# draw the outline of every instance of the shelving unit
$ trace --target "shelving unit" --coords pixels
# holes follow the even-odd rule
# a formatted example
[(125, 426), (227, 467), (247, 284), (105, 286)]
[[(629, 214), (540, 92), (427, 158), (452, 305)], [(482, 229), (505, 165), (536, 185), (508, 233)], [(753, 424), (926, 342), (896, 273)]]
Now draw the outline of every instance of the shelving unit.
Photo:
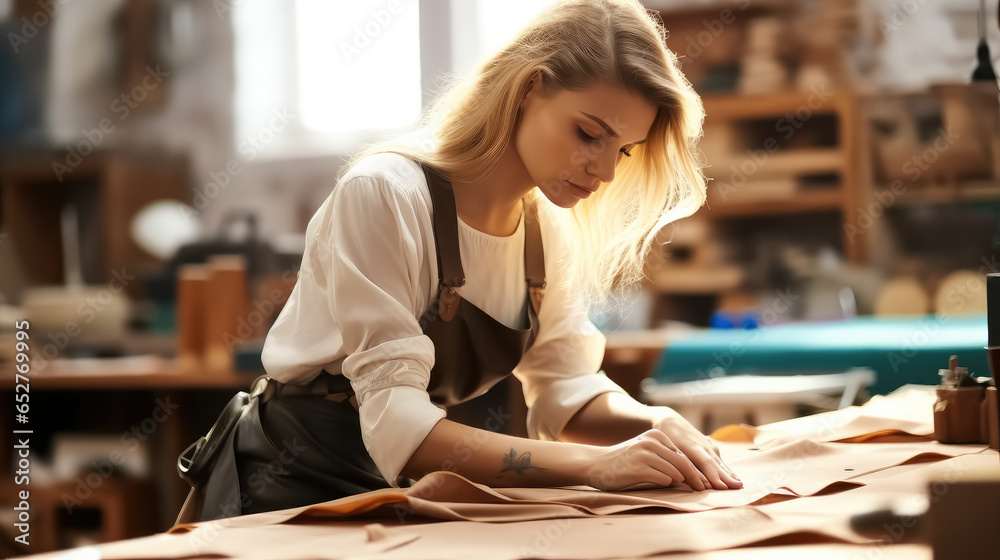
[(706, 115), (702, 145), (708, 166), (705, 171), (710, 180), (707, 203), (694, 216), (678, 222), (675, 233), (701, 222), (697, 230), (710, 229), (714, 235), (697, 235), (689, 240), (664, 237), (672, 242), (662, 246), (663, 253), (652, 257), (659, 260), (646, 286), (657, 297), (651, 323), (660, 316), (707, 326), (707, 319), (723, 297), (738, 298), (746, 275), (741, 265), (726, 260), (721, 244), (738, 243), (758, 227), (771, 227), (812, 216), (810, 234), (827, 239), (849, 263), (865, 263), (867, 246), (850, 238), (852, 228), (859, 228), (859, 210), (871, 196), (865, 175), (867, 167), (859, 96), (844, 89), (820, 94), (814, 91), (786, 91), (765, 95), (716, 94), (703, 96)]
[[(153, 485), (148, 481), (113, 478), (106, 478), (90, 493), (81, 493), (77, 482), (72, 481), (49, 485), (35, 483), (29, 484), (29, 551), (36, 553), (114, 541), (152, 533), (155, 526), (155, 510), (150, 506), (155, 496)], [(17, 503), (13, 498), (26, 487), (9, 482), (0, 483), (0, 504), (5, 512), (10, 512)], [(5, 523), (5, 533), (13, 527), (10, 523)]]
[[(82, 159), (77, 166), (58, 174), (53, 169), (53, 162), (64, 162), (68, 156), (67, 152), (56, 150), (31, 151), (7, 154), (0, 161), (0, 216), (30, 284), (61, 284), (65, 281), (63, 268), (60, 211), (64, 204), (74, 204), (82, 214), (80, 242), (85, 258), (84, 281), (101, 284), (111, 280), (113, 272), (125, 268), (131, 273), (160, 265), (159, 261), (141, 249), (132, 239), (130, 231), (132, 217), (146, 204), (165, 199), (184, 201), (189, 199), (190, 172), (188, 158), (183, 155), (169, 155), (113, 150), (99, 150)], [(135, 282), (124, 287), (127, 293), (134, 296), (137, 286)]]
[(881, 196), (884, 200), (892, 193), (894, 203), (903, 205), (926, 204), (952, 204), (986, 202), (1000, 202), (1000, 182), (992, 180), (975, 180), (973, 181), (965, 181), (960, 184), (931, 186), (917, 191), (911, 190), (898, 195), (892, 191), (890, 186), (882, 184), (874, 188), (873, 197)]
[(838, 212), (842, 210), (844, 196), (838, 192), (824, 192), (822, 193), (804, 193), (796, 196), (794, 200), (763, 201), (733, 204), (722, 204), (705, 211), (715, 219), (795, 214), (818, 212)]
[[(706, 153), (712, 166), (707, 171), (711, 177), (713, 168), (724, 170), (748, 166), (754, 171), (745, 184), (738, 187), (717, 176), (709, 185), (709, 203), (698, 214), (709, 219), (723, 219), (820, 212), (839, 213), (846, 229), (857, 224), (857, 211), (864, 197), (861, 191), (859, 122), (858, 99), (851, 92), (840, 90), (821, 94), (814, 91), (793, 91), (761, 96), (726, 95), (705, 97), (706, 121), (705, 142), (719, 151), (714, 154)], [(794, 191), (783, 194), (763, 193), (759, 197), (745, 196), (738, 202), (729, 202), (711, 193), (724, 193), (738, 189), (750, 189), (756, 177), (787, 182), (795, 186)], [(840, 234), (844, 236), (843, 251), (848, 262), (863, 262), (865, 255), (864, 245), (848, 241), (845, 231)], [(798, 135), (829, 136), (836, 145), (830, 146), (785, 147), (796, 142)], [(829, 186), (810, 188), (803, 184), (809, 176), (836, 176), (836, 182)], [(818, 117), (828, 117), (821, 125), (833, 126), (833, 130), (808, 130)], [(763, 139), (754, 146), (737, 145), (737, 138), (746, 137), (746, 132), (751, 132), (751, 141)], [(759, 129), (774, 129), (774, 134), (760, 134)], [(725, 137), (717, 140), (711, 137), (714, 132)]]

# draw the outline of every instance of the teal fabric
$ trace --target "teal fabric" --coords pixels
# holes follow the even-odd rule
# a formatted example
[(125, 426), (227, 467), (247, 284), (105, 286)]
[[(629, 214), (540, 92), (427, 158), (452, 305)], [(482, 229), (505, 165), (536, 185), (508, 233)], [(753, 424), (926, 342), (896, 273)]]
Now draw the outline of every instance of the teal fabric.
[(809, 374), (842, 372), (852, 367), (867, 367), (876, 371), (877, 381), (869, 390), (872, 394), (885, 394), (907, 383), (936, 385), (939, 381), (938, 370), (947, 367), (949, 355), (957, 354), (959, 366), (965, 366), (975, 376), (989, 376), (984, 348), (987, 343), (987, 319), (985, 313), (956, 315), (934, 314), (904, 317), (861, 317), (845, 321), (801, 323), (767, 326), (754, 330), (704, 330), (679, 340), (671, 340), (653, 368), (652, 377), (661, 383), (695, 380), (717, 375), (723, 371), (727, 375), (743, 374), (776, 375)]

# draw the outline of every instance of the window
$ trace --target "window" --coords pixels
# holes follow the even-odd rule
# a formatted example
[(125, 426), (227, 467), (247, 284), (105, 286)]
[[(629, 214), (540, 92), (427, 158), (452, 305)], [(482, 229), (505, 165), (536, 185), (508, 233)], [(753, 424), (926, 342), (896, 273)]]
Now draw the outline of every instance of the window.
[(524, 25), (540, 12), (558, 0), (474, 0), (462, 1), (452, 0), (451, 5), (451, 17), (452, 65), (459, 71), (466, 72), (470, 70), (485, 57), (502, 47)]
[[(347, 3), (324, 0), (256, 0), (236, 4), (232, 14), (235, 39), (235, 115), (237, 148), (250, 142), (256, 149), (243, 152), (244, 156), (263, 153), (272, 158), (312, 153), (348, 153), (362, 143), (412, 130), (428, 97), (444, 72), (466, 72), (512, 37), (517, 30), (554, 0), (355, 0)], [(276, 114), (287, 115), (287, 122), (274, 118)]]
[(332, 2), (325, 0), (297, 0), (296, 39), (298, 50), (298, 99), (303, 127), (324, 134), (340, 134), (363, 130), (382, 130), (408, 127), (416, 124), (421, 109), (420, 72), (419, 2), (415, 0)]
[(350, 3), (319, 0), (257, 0), (238, 3), (233, 11), (235, 75), (235, 147), (246, 158), (262, 153), (275, 158), (321, 153), (346, 153), (379, 135), (410, 130), (416, 123), (420, 112), (419, 0), (356, 0)]

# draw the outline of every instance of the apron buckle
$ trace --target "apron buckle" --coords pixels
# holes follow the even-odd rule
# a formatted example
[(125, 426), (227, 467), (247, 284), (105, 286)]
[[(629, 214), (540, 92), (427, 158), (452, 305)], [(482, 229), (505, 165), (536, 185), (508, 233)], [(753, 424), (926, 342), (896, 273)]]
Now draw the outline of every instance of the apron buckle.
[(539, 315), (541, 306), (544, 296), (544, 289), (545, 285), (544, 283), (540, 286), (533, 286), (529, 287), (529, 293), (532, 304), (535, 311), (536, 315)]
[(444, 321), (448, 322), (454, 317), (461, 299), (461, 295), (457, 293), (456, 287), (441, 285), (439, 293), (439, 306), (438, 310), (440, 318)]

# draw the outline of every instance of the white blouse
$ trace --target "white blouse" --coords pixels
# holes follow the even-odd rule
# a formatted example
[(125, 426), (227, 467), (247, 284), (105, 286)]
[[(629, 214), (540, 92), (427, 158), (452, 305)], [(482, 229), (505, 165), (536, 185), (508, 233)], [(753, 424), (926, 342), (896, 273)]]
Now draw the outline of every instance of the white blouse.
[[(397, 488), (400, 471), (446, 410), (430, 401), (427, 388), (435, 357), (433, 342), (423, 333), (418, 320), (434, 299), (439, 284), (429, 187), (419, 163), (399, 154), (381, 153), (362, 159), (344, 176), (311, 219), (306, 230), (306, 247), (294, 289), (266, 337), (261, 358), (267, 374), (283, 383), (308, 383), (324, 369), (345, 374), (357, 396), (364, 444), (384, 479)], [(607, 340), (588, 318), (585, 306), (555, 282), (559, 259), (566, 256), (565, 229), (568, 212), (541, 198), (538, 208), (547, 280), (536, 339), (512, 373), (523, 385), (529, 438), (555, 441), (570, 418), (593, 397), (609, 391), (626, 392), (599, 371)], [(459, 220), (459, 248), (467, 284), (458, 291), (466, 300), (510, 328), (528, 328), (518, 323), (526, 295), (524, 263), (524, 213), (514, 235), (503, 238), (481, 232)]]

